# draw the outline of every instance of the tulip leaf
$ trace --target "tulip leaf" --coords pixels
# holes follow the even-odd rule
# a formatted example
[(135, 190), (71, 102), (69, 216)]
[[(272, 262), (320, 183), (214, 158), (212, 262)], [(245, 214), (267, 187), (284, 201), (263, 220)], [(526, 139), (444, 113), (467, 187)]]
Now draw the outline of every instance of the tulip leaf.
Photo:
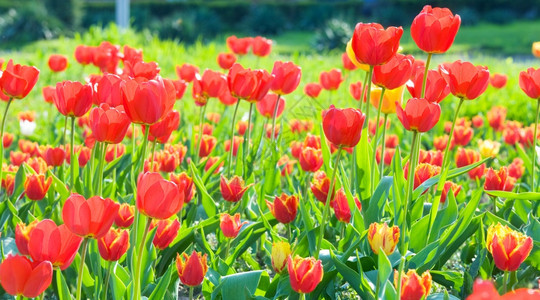
[[(370, 170), (370, 165), (372, 156), (371, 153), (371, 148), (368, 139), (368, 130), (363, 130), (361, 138), (359, 142), (353, 151), (356, 151), (357, 175), (357, 179), (360, 183), (359, 190), (362, 201), (369, 198), (372, 194), (370, 184), (371, 177)], [(367, 207), (366, 203), (362, 202), (363, 205)]]
[(164, 296), (167, 290), (171, 280), (171, 276), (173, 275), (174, 270), (176, 270), (176, 264), (172, 263), (169, 267), (167, 271), (159, 280), (157, 284), (151, 294), (148, 300), (159, 300), (164, 299)]
[(261, 282), (261, 278), (264, 271), (251, 271), (247, 272), (243, 272), (225, 276), (221, 277), (221, 281), (219, 285), (215, 287), (215, 289), (212, 294), (212, 299), (216, 299), (219, 295), (223, 299), (241, 299), (239, 298), (247, 299), (254, 298), (255, 293), (260, 282)]
[(514, 146), (516, 146), (516, 149), (519, 156), (523, 161), (523, 163), (526, 169), (529, 174), (532, 174), (532, 163), (530, 155), (528, 155), (522, 146), (518, 143)]
[(386, 284), (390, 277), (391, 277), (393, 269), (391, 264), (388, 258), (382, 249), (379, 250), (378, 259), (378, 280), (381, 287), (377, 296), (380, 298), (384, 298)]
[(333, 251), (330, 251), (330, 255), (335, 267), (338, 271), (354, 290), (357, 292), (361, 299), (375, 299), (375, 296), (369, 284), (362, 274), (362, 270), (360, 269), (360, 273), (357, 272), (344, 263), (334, 255)]
[(131, 281), (131, 277), (120, 264), (116, 263), (115, 264), (111, 271), (111, 278), (109, 284), (111, 285), (110, 288), (114, 300), (119, 300), (124, 299), (124, 295), (126, 291), (127, 287), (126, 287)]
[(462, 287), (464, 283), (464, 279), (463, 275), (459, 272), (455, 271), (443, 271), (431, 270), (430, 273), (432, 277), (433, 281), (434, 281), (444, 286), (448, 289), (454, 289), (460, 292)]
[(193, 163), (190, 163), (189, 167), (192, 175), (193, 181), (197, 187), (198, 191), (201, 195), (202, 199), (202, 204), (205, 211), (208, 217), (212, 217), (217, 214), (216, 213), (216, 205), (206, 189), (206, 188), (201, 179), (198, 171)]
[(380, 222), (383, 216), (384, 211), (390, 189), (393, 183), (393, 178), (389, 176), (385, 176), (380, 182), (376, 188), (370, 200), (369, 206), (365, 214), (365, 221), (368, 225), (374, 222)]
[(62, 203), (68, 198), (70, 194), (68, 189), (67, 188), (65, 183), (63, 182), (57, 177), (54, 174), (50, 169), (49, 172), (49, 176), (53, 178), (53, 183), (54, 189), (60, 196)]
[(58, 299), (61, 300), (70, 300), (72, 299), (71, 295), (69, 291), (69, 288), (66, 282), (61, 270), (59, 269), (58, 269), (55, 271), (56, 275), (56, 279), (58, 294)]
[(502, 191), (498, 191), (492, 190), (494, 191), (486, 191), (486, 193), (490, 194), (490, 195), (502, 198), (520, 200), (525, 200), (536, 201), (540, 200), (540, 193), (538, 192), (529, 192), (517, 193)]
[(454, 300), (458, 300), (461, 299), (455, 296), (442, 293), (435, 293), (427, 296), (426, 300), (447, 300), (445, 299)]

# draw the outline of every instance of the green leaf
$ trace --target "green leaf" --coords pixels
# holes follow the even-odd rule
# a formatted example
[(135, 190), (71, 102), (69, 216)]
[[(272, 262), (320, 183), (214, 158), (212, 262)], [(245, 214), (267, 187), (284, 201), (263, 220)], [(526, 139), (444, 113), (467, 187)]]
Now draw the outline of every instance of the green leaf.
[(159, 300), (164, 299), (165, 292), (167, 291), (169, 284), (171, 280), (171, 277), (173, 273), (176, 269), (176, 265), (171, 263), (167, 271), (159, 280), (153, 291), (148, 299), (151, 300)]
[(70, 300), (72, 299), (71, 295), (69, 291), (69, 288), (66, 282), (61, 270), (57, 268), (56, 273), (56, 278), (58, 293), (58, 299), (61, 300)]
[(354, 151), (356, 151), (357, 156), (357, 172), (358, 180), (360, 180), (360, 194), (362, 200), (369, 198), (371, 195), (370, 178), (371, 180), (370, 168), (371, 158), (372, 156), (367, 134), (368, 134), (368, 130), (363, 130), (361, 138), (359, 144), (355, 147)]
[(48, 171), (49, 175), (49, 176), (53, 178), (53, 183), (54, 189), (60, 196), (62, 203), (68, 198), (70, 194), (65, 183), (61, 181), (58, 177), (55, 176), (51, 170)]
[(221, 278), (221, 282), (216, 288), (212, 294), (212, 300), (219, 296), (223, 299), (246, 299), (253, 298), (259, 284), (263, 271), (250, 271), (248, 272), (243, 272), (235, 274), (224, 276)]
[(208, 217), (212, 217), (217, 214), (216, 213), (216, 205), (212, 198), (209, 194), (206, 188), (201, 179), (198, 171), (193, 163), (192, 161), (189, 166), (192, 176), (194, 182), (197, 187), (198, 191), (201, 195), (202, 199), (202, 204), (205, 211)]
[(517, 193), (502, 191), (498, 191), (492, 190), (494, 191), (486, 191), (487, 194), (494, 196), (502, 198), (520, 200), (525, 200), (536, 201), (540, 200), (540, 193), (536, 192), (529, 192)]
[(393, 182), (393, 178), (389, 176), (385, 176), (380, 182), (376, 188), (374, 193), (370, 200), (369, 206), (365, 214), (365, 223), (369, 224), (380, 221), (383, 217), (384, 209), (386, 205), (386, 201), (388, 197), (389, 191), (392, 186)]
[(378, 297), (380, 298), (384, 298), (385, 291), (385, 287), (388, 280), (391, 277), (393, 269), (391, 264), (388, 258), (382, 249), (379, 251), (378, 258), (378, 279), (381, 287), (379, 291)]
[[(362, 274), (362, 270), (360, 268), (360, 274), (348, 266), (335, 256), (334, 252), (330, 250), (330, 255), (335, 267), (338, 271), (349, 284), (351, 288), (352, 288), (357, 292), (361, 299), (375, 299), (375, 296), (369, 284)], [(360, 266), (362, 264), (357, 264)]]

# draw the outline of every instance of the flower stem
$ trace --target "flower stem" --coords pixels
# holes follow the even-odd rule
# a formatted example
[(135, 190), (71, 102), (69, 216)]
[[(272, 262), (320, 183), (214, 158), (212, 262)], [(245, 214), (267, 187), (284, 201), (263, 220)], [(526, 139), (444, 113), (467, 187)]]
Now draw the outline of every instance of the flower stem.
[(134, 267), (134, 274), (133, 281), (134, 279), (133, 290), (133, 299), (141, 299), (141, 272), (141, 266), (145, 242), (147, 238), (148, 233), (151, 222), (151, 218), (148, 218), (145, 227), (142, 238), (139, 245), (137, 254), (137, 258), (136, 263)]
[(74, 143), (75, 137), (74, 139), (75, 133), (75, 117), (71, 117), (71, 133), (70, 154), (71, 159), (70, 168), (70, 182), (71, 184), (70, 189), (74, 192), (76, 192), (75, 187), (75, 166), (74, 162), (76, 158), (75, 159), (74, 150)]
[(408, 233), (407, 218), (408, 207), (413, 194), (414, 184), (415, 171), (418, 158), (419, 146), (419, 134), (416, 130), (413, 133), (412, 145), (411, 152), (409, 156), (409, 167), (407, 181), (408, 184), (406, 192), (404, 204), (402, 208), (402, 212), (404, 216), (401, 235), (402, 235), (401, 254), (404, 257), (408, 249), (407, 237)]
[(153, 168), (155, 156), (156, 143), (156, 139), (154, 139), (154, 141), (152, 143), (152, 155), (150, 165), (150, 171), (153, 172)]
[(84, 267), (86, 255), (88, 247), (88, 238), (84, 238), (83, 242), (82, 243), (82, 249), (81, 258), (77, 282), (77, 286), (76, 299), (79, 300), (81, 299), (82, 287), (82, 280)]
[(103, 172), (105, 159), (107, 144), (103, 143), (102, 142), (100, 146), (101, 148), (99, 160), (98, 169), (97, 194), (98, 196), (102, 196), (103, 178)]
[(227, 243), (226, 250), (224, 258), (227, 258), (229, 254), (231, 241), (231, 238), (227, 238)]
[(503, 294), (506, 294), (508, 291), (508, 289), (507, 286), (508, 288), (509, 273), (508, 271), (504, 271), (503, 280)]
[(381, 180), (384, 174), (384, 163), (385, 147), (386, 127), (388, 116), (388, 114), (385, 114), (384, 118), (382, 138), (382, 142), (381, 147), (382, 147), (381, 152), (381, 161), (379, 167), (379, 174)]
[(190, 286), (189, 289), (189, 300), (193, 300), (194, 287)]
[(331, 198), (333, 194), (334, 187), (336, 175), (339, 168), (339, 162), (341, 157), (342, 147), (343, 146), (339, 146), (337, 153), (336, 160), (330, 184), (329, 190), (324, 208), (322, 220), (320, 225), (320, 229), (319, 238), (317, 242), (317, 246), (314, 255), (315, 259), (319, 259), (319, 254), (324, 236), (324, 230), (326, 225), (326, 221), (328, 217)]
[(492, 206), (493, 204), (492, 210), (492, 212), (495, 216), (497, 212), (497, 197), (495, 196), (490, 197), (492, 198)]
[(365, 94), (367, 90), (369, 76), (369, 72), (366, 72), (363, 83), (361, 95), (359, 109), (362, 110), (363, 108), (364, 98), (366, 94)]
[(137, 168), (137, 171), (135, 175), (136, 177), (144, 168), (144, 161), (146, 157), (146, 154), (148, 146), (148, 138), (150, 126), (145, 126), (145, 132), (143, 138), (143, 144), (142, 146), (143, 148), (141, 152), (141, 157), (140, 155), (138, 164)]
[(533, 148), (532, 169), (532, 173), (531, 175), (532, 179), (532, 183), (531, 187), (532, 187), (531, 191), (534, 192), (536, 191), (535, 178), (536, 157), (536, 153), (537, 135), (537, 130), (539, 118), (540, 106), (540, 99), (538, 99), (537, 102), (537, 107), (536, 112), (535, 123), (533, 141)]
[[(250, 103), (250, 107), (248, 115), (247, 135), (245, 140), (244, 143), (243, 155), (244, 165), (243, 167), (244, 171), (244, 177), (246, 176), (247, 170), (245, 164), (246, 158), (249, 153), (249, 149), (251, 132), (251, 124), (252, 114), (254, 103)], [(264, 126), (263, 129), (264, 131)]]
[(275, 140), (275, 129), (277, 114), (279, 106), (279, 102), (281, 98), (281, 94), (280, 96), (279, 94), (274, 108), (272, 124), (272, 129), (271, 134), (272, 132), (271, 139), (271, 143), (273, 144)]
[[(382, 105), (384, 94), (386, 89), (383, 87), (381, 91), (381, 95), (378, 104), (378, 109), (375, 127), (375, 136), (373, 141), (372, 142), (373, 146), (372, 147), (372, 160), (370, 176), (370, 190), (372, 194), (374, 192), (375, 170), (375, 168), (376, 164), (377, 166), (376, 153), (378, 143), (379, 131), (379, 127), (380, 117)], [(383, 128), (386, 128), (386, 124), (383, 124)], [(381, 163), (383, 163), (383, 161), (381, 158)]]
[(104, 283), (105, 284), (104, 289), (103, 299), (106, 300), (107, 298), (108, 289), (109, 285), (109, 281), (111, 272), (111, 268), (113, 263), (112, 261), (109, 261), (106, 275)]
[[(367, 91), (366, 102), (366, 121), (363, 126), (367, 126), (368, 130), (369, 128), (369, 119), (371, 95), (371, 91)], [(370, 67), (368, 75), (368, 81), (366, 85), (365, 90), (370, 89), (371, 85), (372, 78), (374, 66), (370, 66)]]
[(231, 174), (231, 166), (233, 158), (234, 144), (234, 135), (235, 121), (238, 110), (239, 104), (240, 104), (240, 100), (238, 100), (236, 104), (232, 119), (231, 127), (231, 131), (230, 138), (231, 136), (230, 143), (230, 149), (228, 163), (227, 171), (228, 173), (227, 177), (229, 178)]
[(203, 126), (204, 116), (206, 108), (206, 105), (202, 106), (201, 106), (200, 110), (199, 121), (199, 125), (198, 140), (196, 146), (193, 148), (195, 148), (195, 152), (194, 156), (197, 162), (199, 161), (199, 154), (201, 146), (203, 131)]
[(4, 152), (3, 139), (5, 127), (6, 117), (7, 119), (7, 113), (11, 103), (14, 100), (11, 97), (7, 103), (2, 119), (1, 127), (0, 132), (0, 139), (1, 137), (0, 147), (1, 151), (0, 156), (0, 182), (3, 176), (3, 164)]
[(305, 300), (306, 296), (305, 297), (305, 293), (300, 293), (300, 297), (299, 300)]
[(424, 98), (425, 94), (427, 78), (427, 75), (432, 56), (432, 53), (428, 53), (427, 60), (425, 66), (425, 70), (424, 70), (422, 87), (421, 98)]

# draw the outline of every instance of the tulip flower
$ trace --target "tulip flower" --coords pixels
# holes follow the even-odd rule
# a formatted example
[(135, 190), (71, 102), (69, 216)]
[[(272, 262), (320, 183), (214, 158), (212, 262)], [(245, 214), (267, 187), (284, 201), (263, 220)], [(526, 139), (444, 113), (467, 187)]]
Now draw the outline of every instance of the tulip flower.
[(325, 90), (334, 91), (338, 89), (340, 85), (344, 80), (342, 76), (341, 70), (337, 69), (333, 69), (329, 71), (324, 71), (320, 73), (319, 80), (320, 84)]
[(185, 63), (181, 66), (176, 66), (176, 72), (179, 78), (187, 82), (192, 82), (196, 77), (199, 73), (199, 68), (196, 66), (186, 63)]
[[(243, 138), (238, 136), (234, 136), (233, 139), (233, 143), (232, 148), (233, 154), (232, 154), (235, 158), (237, 155), (238, 149), (240, 145), (241, 144), (242, 144), (244, 140)], [(224, 143), (224, 147), (226, 152), (232, 151), (231, 150), (231, 142), (230, 140), (226, 140)]]
[(158, 249), (162, 250), (166, 249), (175, 238), (178, 234), (181, 226), (180, 222), (175, 218), (174, 220), (168, 219), (160, 220), (156, 220), (152, 221), (149, 231), (156, 227), (156, 232), (153, 241), (154, 246)]
[(439, 71), (450, 87), (450, 92), (455, 96), (461, 99), (468, 100), (472, 100), (478, 98), (486, 89), (489, 83), (490, 74), (487, 67), (481, 66), (474, 66), (472, 63), (459, 60), (449, 64), (443, 64), (439, 66)]
[(318, 83), (309, 83), (305, 85), (304, 89), (304, 93), (309, 97), (313, 99), (317, 98), (319, 95), (323, 87)]
[(385, 89), (395, 89), (403, 85), (407, 82), (411, 76), (414, 58), (410, 55), (403, 55), (398, 53), (390, 59), (387, 63), (382, 65), (378, 65), (374, 67), (373, 72), (372, 83), (376, 85)]
[(167, 115), (172, 109), (175, 102), (175, 91), (174, 86), (170, 80), (164, 80), (159, 75), (156, 79), (150, 80), (140, 79), (142, 78), (125, 80), (121, 85), (123, 106), (126, 113), (133, 123), (149, 125), (156, 123)]
[[(315, 198), (325, 204), (328, 197), (329, 190), (330, 186), (330, 178), (328, 178), (325, 172), (320, 170), (316, 172), (315, 171), (312, 182), (310, 184), (310, 188)], [(330, 198), (331, 202), (334, 198), (334, 194)], [(334, 189), (333, 194), (335, 193)]]
[(140, 175), (137, 185), (137, 194), (136, 205), (138, 210), (145, 216), (155, 219), (167, 219), (179, 212), (183, 205), (184, 199), (184, 194), (179, 192), (177, 185), (170, 181), (166, 180), (158, 173), (148, 172)]
[(307, 172), (314, 172), (318, 171), (321, 167), (323, 163), (322, 151), (321, 149), (317, 149), (310, 147), (303, 147), (298, 157), (300, 165), (303, 170)]
[(205, 106), (210, 98), (217, 98), (221, 96), (225, 91), (227, 86), (227, 81), (225, 75), (219, 72), (208, 69), (206, 69), (200, 79), (196, 78), (193, 82), (193, 86), (192, 95), (195, 101), (196, 105), (201, 107)]
[(517, 157), (516, 157), (508, 167), (508, 174), (509, 176), (517, 179), (521, 178), (524, 173), (525, 169), (523, 160)]
[(512, 291), (500, 296), (497, 290), (491, 281), (486, 281), (481, 279), (477, 279), (474, 283), (472, 293), (465, 299), (470, 300), (514, 300), (531, 299), (535, 299), (540, 298), (540, 289), (532, 289), (522, 288)]
[(274, 202), (266, 201), (268, 207), (273, 216), (282, 224), (287, 224), (293, 221), (296, 217), (298, 209), (299, 201), (297, 197), (293, 195), (288, 195), (284, 193), (281, 195), (275, 197)]
[(66, 56), (65, 55), (57, 54), (52, 54), (51, 56), (50, 54), (48, 61), (48, 65), (52, 72), (60, 72), (65, 71), (68, 65), (68, 60)]
[(65, 81), (57, 84), (56, 87), (56, 94), (53, 99), (55, 105), (60, 113), (68, 117), (81, 117), (89, 111), (92, 105), (93, 92), (92, 88), (89, 84), (84, 85), (79, 82)]
[(136, 61), (124, 60), (124, 66), (123, 75), (126, 75), (132, 78), (136, 78), (139, 77), (151, 80), (158, 76), (160, 69), (156, 62), (145, 62), (140, 60)]
[(343, 109), (338, 109), (331, 105), (329, 109), (323, 112), (323, 129), (326, 137), (330, 142), (339, 147), (354, 147), (360, 140), (362, 129), (365, 119), (365, 115), (360, 110), (351, 108)]
[(31, 257), (34, 262), (50, 261), (53, 265), (53, 267), (63, 270), (67, 269), (74, 259), (82, 241), (82, 238), (74, 234), (64, 225), (57, 226), (51, 219), (46, 219), (36, 224), (30, 233), (28, 244), (28, 251)]
[(356, 59), (360, 63), (372, 66), (381, 65), (387, 63), (398, 51), (400, 39), (403, 33), (403, 29), (400, 27), (389, 27), (385, 30), (380, 24), (374, 23), (358, 23), (355, 28), (351, 43), (352, 50)]
[(433, 8), (429, 5), (426, 5), (418, 15), (414, 19), (411, 26), (411, 36), (420, 49), (428, 53), (443, 53), (447, 51), (453, 43), (461, 23), (461, 19), (459, 15), (453, 15), (451, 11), (447, 8)]
[(10, 98), (19, 99), (25, 98), (32, 89), (36, 83), (40, 72), (37, 68), (18, 64), (14, 64), (10, 59), (5, 69), (2, 73), (0, 77), (0, 88), (2, 92)]
[(41, 155), (46, 162), (48, 166), (55, 166), (53, 167), (61, 166), (64, 162), (66, 155), (64, 149), (60, 147), (55, 148), (47, 146), (44, 151), (42, 151)]
[(406, 130), (420, 132), (426, 132), (432, 129), (438, 123), (441, 112), (440, 106), (436, 103), (432, 103), (424, 99), (413, 98), (406, 102), (405, 109), (398, 105), (396, 111), (398, 118)]
[(92, 197), (87, 200), (82, 196), (77, 194), (72, 194), (66, 201), (62, 210), (62, 215), (65, 225), (75, 234), (87, 238), (89, 237), (99, 239), (108, 232), (114, 221), (119, 209), (119, 205), (110, 199), (105, 199), (98, 196)]
[(331, 206), (333, 207), (335, 214), (336, 217), (338, 221), (346, 223), (349, 223), (351, 218), (351, 210), (349, 206), (347, 198), (343, 189), (344, 188), (340, 188), (337, 192), (332, 202), (331, 201)]
[[(398, 295), (401, 295), (400, 300), (418, 300), (425, 299), (429, 295), (432, 283), (432, 279), (431, 275), (428, 271), (424, 272), (421, 276), (417, 274), (415, 270), (409, 270), (406, 274), (404, 273), (400, 275), (397, 270), (394, 274), (394, 284), (396, 288), (400, 288), (400, 291), (398, 291)], [(400, 278), (401, 280), (401, 284), (399, 284)]]
[(454, 145), (466, 146), (471, 140), (473, 136), (473, 132), (472, 128), (464, 126), (456, 126), (453, 135), (453, 141)]
[[(425, 93), (424, 97), (430, 102), (435, 102), (439, 103), (450, 93), (450, 89), (447, 82), (437, 70), (428, 70), (425, 87)], [(418, 72), (407, 82), (406, 86), (409, 92), (413, 98), (420, 98), (421, 96), (423, 85), (424, 71)]]
[(353, 70), (357, 69), (357, 67), (355, 63), (351, 61), (351, 60), (348, 55), (347, 52), (343, 52), (345, 53), (342, 53), (342, 62), (344, 69), (352, 71)]
[(492, 225), (488, 228), (486, 243), (487, 250), (492, 254), (495, 264), (498, 268), (504, 271), (516, 271), (524, 260), (527, 258), (533, 247), (533, 242), (532, 238), (511, 229), (507, 225), (504, 226), (499, 223)]
[(149, 141), (156, 141), (161, 144), (165, 144), (169, 139), (173, 131), (177, 130), (180, 124), (180, 115), (178, 111), (173, 110), (167, 114), (162, 120), (150, 126), (149, 133), (148, 137)]
[(84, 66), (85, 65), (91, 64), (93, 61), (93, 55), (95, 47), (83, 45), (78, 45), (75, 50), (74, 56), (78, 63)]
[(32, 174), (27, 176), (24, 184), (24, 188), (25, 194), (28, 199), (37, 201), (43, 199), (46, 195), (52, 182), (52, 176), (46, 179), (45, 175), (41, 174), (37, 175)]
[(271, 83), (270, 89), (276, 94), (281, 95), (286, 95), (292, 93), (298, 86), (300, 82), (301, 76), (301, 67), (298, 66), (291, 62), (276, 61), (273, 68), (272, 73), (274, 77)]
[(311, 293), (317, 286), (321, 281), (323, 277), (323, 271), (322, 262), (312, 257), (302, 258), (298, 255), (293, 258), (290, 254), (287, 260), (287, 267), (289, 275), (290, 282), (292, 289), (298, 293), (304, 294)]
[(97, 240), (98, 248), (100, 255), (104, 260), (109, 261), (118, 261), (126, 252), (129, 247), (129, 234), (128, 230), (122, 229), (117, 229), (111, 228), (106, 234)]
[(47, 261), (38, 262), (31, 262), (27, 257), (16, 255), (14, 256), (10, 254), (6, 258), (0, 265), (0, 282), (4, 290), (9, 294), (17, 297), (22, 296), (29, 298), (35, 298), (41, 295), (51, 284), (53, 275), (53, 268), (51, 262)]
[(260, 57), (264, 57), (269, 55), (271, 51), (273, 42), (269, 39), (259, 36), (257, 36), (251, 40), (251, 43), (252, 51), (254, 55)]
[(247, 54), (252, 43), (252, 38), (248, 37), (242, 38), (238, 38), (234, 35), (227, 38), (226, 41), (227, 46), (231, 52), (232, 51), (235, 54), (239, 55), (243, 55)]
[(15, 228), (15, 241), (18, 251), (23, 255), (29, 255), (28, 244), (30, 236), (30, 234), (33, 228), (37, 225), (38, 221), (39, 220), (34, 220), (34, 221), (27, 225), (23, 223), (18, 223)]
[(507, 167), (503, 166), (497, 171), (491, 168), (486, 171), (485, 176), (486, 179), (484, 185), (484, 190), (489, 191), (510, 191), (513, 189), (516, 179), (512, 177), (508, 176), (508, 171)]
[(495, 141), (487, 140), (478, 140), (478, 145), (479, 151), (482, 157), (494, 157), (499, 153), (500, 147), (500, 143)]
[(199, 285), (203, 282), (205, 274), (208, 270), (207, 259), (207, 254), (201, 255), (201, 253), (193, 251), (189, 257), (184, 251), (181, 256), (178, 252), (176, 260), (176, 265), (179, 277), (181, 282), (186, 285), (192, 288)]
[(239, 232), (243, 225), (248, 223), (247, 221), (241, 222), (240, 219), (240, 215), (241, 214), (237, 213), (233, 216), (225, 213), (220, 216), (220, 227), (222, 232), (224, 236), (230, 239), (234, 239), (238, 236)]
[(235, 203), (241, 200), (243, 196), (247, 189), (253, 185), (253, 184), (246, 185), (241, 177), (235, 176), (228, 181), (222, 174), (220, 181), (220, 191), (224, 200), (230, 202)]
[(184, 194), (184, 203), (188, 203), (191, 201), (196, 190), (195, 189), (194, 183), (192, 178), (188, 176), (185, 172), (183, 172), (178, 175), (172, 174), (170, 174), (170, 180), (178, 186), (179, 192)]
[(400, 233), (399, 227), (397, 226), (388, 227), (386, 223), (373, 223), (369, 225), (368, 234), (368, 241), (373, 252), (378, 256), (380, 249), (387, 255), (392, 254), (399, 241)]
[(130, 205), (127, 203), (121, 203), (119, 207), (118, 212), (114, 220), (114, 224), (119, 227), (122, 228), (127, 228), (131, 226), (134, 221), (134, 206)]
[(118, 64), (120, 59), (119, 52), (119, 46), (114, 45), (107, 41), (104, 41), (98, 46), (94, 48), (93, 53), (93, 64), (98, 67), (99, 67), (102, 73), (116, 73)]
[(462, 187), (462, 186), (449, 181), (445, 182), (441, 198), (441, 203), (445, 203), (449, 192), (451, 191), (455, 198), (458, 195)]
[(230, 53), (219, 53), (217, 57), (217, 61), (219, 65), (222, 69), (227, 70), (231, 68), (232, 66), (236, 61), (236, 57), (234, 54)]
[[(256, 103), (256, 107), (259, 113), (266, 118), (270, 119), (274, 119), (279, 117), (283, 112), (285, 108), (285, 99), (279, 95), (273, 94), (268, 94), (261, 100)], [(275, 117), (273, 116), (275, 111)]]
[(493, 73), (495, 74), (491, 74), (490, 79), (490, 85), (497, 89), (501, 89), (505, 87), (507, 83), (508, 77), (507, 75), (498, 73)]
[(496, 131), (502, 131), (506, 121), (507, 108), (500, 106), (495, 106), (491, 108), (491, 110), (487, 113), (487, 117), (489, 125)]
[(291, 249), (291, 245), (287, 242), (278, 241), (272, 244), (271, 255), (271, 261), (272, 267), (277, 274), (281, 273), (287, 265), (287, 259), (292, 253)]
[(97, 141), (113, 144), (121, 143), (124, 138), (131, 122), (126, 113), (122, 110), (112, 107), (105, 103), (95, 108), (90, 112), (90, 123), (93, 135)]
[(321, 149), (321, 141), (320, 136), (316, 135), (312, 135), (311, 133), (308, 133), (306, 136), (302, 145), (302, 147), (311, 147), (315, 149)]

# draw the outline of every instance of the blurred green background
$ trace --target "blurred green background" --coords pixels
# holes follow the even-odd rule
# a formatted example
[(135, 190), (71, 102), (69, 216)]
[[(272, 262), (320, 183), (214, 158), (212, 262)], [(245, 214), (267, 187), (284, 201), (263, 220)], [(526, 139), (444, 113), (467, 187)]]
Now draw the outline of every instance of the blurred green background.
[[(221, 39), (230, 34), (242, 35), (262, 35), (274, 38), (284, 50), (307, 52), (343, 49), (343, 44), (351, 35), (352, 30), (357, 22), (379, 22), (385, 25), (401, 25), (406, 28), (425, 4), (447, 7), (462, 17), (463, 28), (457, 38), (453, 51), (475, 51), (480, 50), (484, 53), (507, 56), (529, 55), (531, 40), (540, 40), (540, 0), (505, 1), (501, 0), (486, 1), (482, 0), (423, 1), (409, 0), (271, 0), (183, 0), (131, 0), (130, 23), (134, 30), (189, 44), (200, 40), (204, 42)], [(115, 0), (0, 0), (0, 49), (16, 49), (27, 43), (39, 40), (73, 36), (95, 25), (104, 26), (115, 20)], [(416, 51), (407, 33), (403, 42), (405, 50)]]

